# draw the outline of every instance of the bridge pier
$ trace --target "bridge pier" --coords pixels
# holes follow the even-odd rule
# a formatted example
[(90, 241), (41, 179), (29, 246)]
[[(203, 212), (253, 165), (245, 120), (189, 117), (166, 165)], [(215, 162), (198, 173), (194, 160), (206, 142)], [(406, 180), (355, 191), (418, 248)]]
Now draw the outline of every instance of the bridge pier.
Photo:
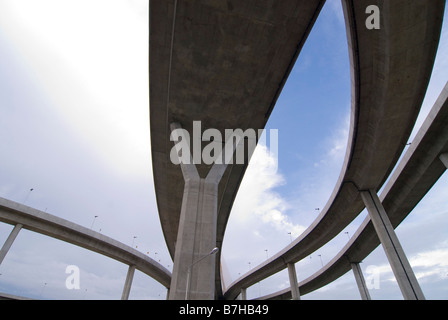
[[(206, 256), (216, 245), (217, 211), (217, 202), (218, 184), (198, 177), (194, 178), (189, 177), (185, 177), (185, 184), (175, 252), (173, 274), (170, 289), (170, 299), (194, 299), (207, 300), (214, 299), (215, 269), (215, 260), (212, 256), (198, 263), (195, 262)], [(187, 284), (187, 277), (190, 281)]]
[(182, 299), (203, 300), (213, 300), (215, 296), (215, 267), (216, 259), (212, 256), (208, 257), (212, 249), (216, 247), (218, 200), (218, 185), (227, 167), (225, 163), (213, 165), (205, 178), (200, 177), (190, 153), (188, 163), (184, 163), (185, 155), (180, 160), (179, 153), (179, 140), (184, 141), (188, 138), (183, 130), (176, 130), (181, 128), (180, 124), (172, 122), (171, 127), (172, 134), (177, 142), (175, 145), (185, 183), (175, 251), (173, 272), (170, 290), (169, 299), (178, 300)]
[(441, 154), (439, 158), (440, 158), (440, 159), (447, 169), (448, 169), (448, 153), (443, 153), (445, 154)]
[(134, 275), (136, 267), (134, 266), (136, 265), (130, 265), (128, 269), (127, 275), (126, 278), (125, 283), (122, 294), (121, 300), (128, 300), (131, 288)]
[(247, 290), (246, 288), (242, 288), (241, 291), (241, 298), (239, 299), (243, 300), (247, 300)]
[(300, 300), (300, 293), (298, 284), (297, 275), (294, 263), (289, 263), (287, 264), (290, 283), (292, 298), (292, 300)]
[(369, 213), (370, 218), (372, 222), (383, 247), (390, 264), (400, 288), (405, 300), (424, 300), (425, 298), (415, 275), (410, 265), (387, 214), (379, 198), (374, 190), (370, 190), (368, 191), (361, 191), (360, 193)]
[(366, 285), (365, 279), (364, 277), (359, 263), (352, 262), (351, 265), (356, 281), (359, 290), (361, 295), (362, 300), (371, 300), (370, 294)]
[(0, 266), (1, 264), (9, 250), (23, 226), (22, 224), (17, 224), (15, 226), (6, 240), (1, 250), (0, 251)]

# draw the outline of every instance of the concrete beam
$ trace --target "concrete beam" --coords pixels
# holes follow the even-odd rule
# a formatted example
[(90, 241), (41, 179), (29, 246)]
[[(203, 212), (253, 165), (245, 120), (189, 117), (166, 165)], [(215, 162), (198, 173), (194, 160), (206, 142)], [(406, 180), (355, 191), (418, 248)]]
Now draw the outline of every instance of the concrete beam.
[(361, 196), (368, 210), (370, 218), (377, 233), (398, 283), (403, 295), (406, 300), (424, 300), (425, 298), (418, 282), (400, 243), (394, 229), (382, 204), (375, 191), (371, 190), (367, 191), (361, 191)]
[(131, 288), (134, 275), (136, 267), (134, 265), (130, 265), (128, 269), (127, 275), (126, 278), (125, 283), (122, 294), (121, 300), (128, 300)]
[(295, 266), (293, 263), (288, 263), (288, 271), (290, 283), (292, 298), (292, 300), (300, 300), (300, 295)]
[(440, 158), (440, 159), (447, 169), (448, 169), (448, 153), (444, 153), (446, 154), (441, 154), (439, 158)]
[(1, 250), (0, 251), (0, 266), (1, 264), (9, 250), (17, 236), (21, 229), (22, 229), (23, 225), (19, 224), (17, 224), (13, 229), (5, 242)]
[(351, 266), (360, 292), (362, 300), (371, 300), (371, 298), (368, 289), (366, 285), (365, 279), (364, 277), (361, 269), (359, 263), (351, 263)]

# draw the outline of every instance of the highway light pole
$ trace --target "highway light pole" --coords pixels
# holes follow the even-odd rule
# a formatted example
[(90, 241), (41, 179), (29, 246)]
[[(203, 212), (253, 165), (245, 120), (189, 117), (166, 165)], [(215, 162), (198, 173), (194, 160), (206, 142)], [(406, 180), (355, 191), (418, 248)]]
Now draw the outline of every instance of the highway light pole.
[(219, 248), (215, 247), (209, 253), (198, 260), (192, 263), (189, 267), (187, 271), (186, 288), (185, 296), (185, 300), (188, 300), (189, 298), (189, 292), (191, 270), (193, 266), (206, 258), (217, 253), (219, 250)]

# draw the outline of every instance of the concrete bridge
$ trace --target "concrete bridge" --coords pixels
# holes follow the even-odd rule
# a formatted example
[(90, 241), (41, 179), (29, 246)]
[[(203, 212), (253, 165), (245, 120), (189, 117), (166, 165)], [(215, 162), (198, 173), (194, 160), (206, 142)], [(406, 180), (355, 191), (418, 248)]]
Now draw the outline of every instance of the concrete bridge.
[[(277, 98), (325, 1), (302, 1), (262, 2), (258, 5), (240, 2), (156, 1), (151, 2), (150, 49), (150, 82), (151, 142), (156, 193), (160, 218), (166, 241), (174, 262), (173, 278), (170, 289), (170, 299), (182, 299), (188, 290), (192, 299), (234, 298), (241, 290), (271, 274), (288, 267), (292, 273), (294, 264), (327, 243), (346, 227), (366, 207), (378, 207), (379, 200), (376, 193), (389, 176), (405, 146), (421, 107), (431, 73), (438, 44), (445, 2), (389, 1), (344, 1), (343, 5), (347, 29), (352, 83), (352, 110), (349, 145), (339, 180), (326, 206), (314, 223), (287, 249), (241, 278), (224, 293), (220, 276), (220, 254), (189, 270), (194, 261), (208, 254), (213, 247), (221, 247), (226, 225), (235, 196), (247, 165), (174, 165), (169, 156), (174, 143), (170, 141), (170, 130), (182, 127), (192, 134), (192, 124), (196, 119), (202, 121), (204, 127), (222, 130), (228, 128), (263, 129), (273, 109)], [(378, 31), (365, 28), (366, 8), (373, 4), (380, 8), (382, 25)], [(418, 293), (412, 298), (423, 298), (419, 289), (409, 289)], [(400, 272), (411, 273), (408, 265)], [(393, 260), (405, 260), (402, 253)], [(418, 287), (414, 279), (409, 287)], [(187, 275), (192, 277), (187, 289)]]
[(169, 289), (171, 277), (171, 272), (157, 262), (137, 250), (97, 232), (53, 215), (44, 212), (6, 199), (0, 198), (0, 221), (6, 223), (14, 225), (14, 228), (5, 242), (0, 252), (0, 266), (21, 229), (26, 229), (35, 232), (76, 245), (100, 254), (104, 255), (129, 266), (126, 281), (123, 288), (122, 299), (128, 299), (134, 274), (136, 269), (151, 277)]
[[(396, 167), (414, 126), (426, 93), (439, 41), (445, 3), (443, 0), (417, 1), (342, 0), (350, 58), (352, 98), (349, 141), (343, 167), (333, 192), (324, 208), (308, 229), (288, 246), (238, 279), (227, 288), (222, 286), (220, 249), (233, 203), (248, 164), (249, 158), (242, 164), (173, 163), (171, 151), (178, 146), (179, 140), (173, 142), (172, 131), (183, 129), (193, 137), (193, 121), (201, 121), (202, 129), (213, 128), (224, 134), (225, 129), (264, 129), (283, 87), (324, 4), (325, 0), (236, 1), (150, 0), (150, 53), (149, 58), (151, 143), (155, 188), (160, 219), (167, 246), (174, 263), (172, 274), (154, 261), (135, 250), (104, 236), (56, 217), (5, 199), (0, 199), (0, 221), (16, 225), (0, 253), (1, 262), (22, 227), (78, 245), (128, 264), (129, 272), (123, 291), (123, 299), (128, 297), (134, 269), (138, 269), (162, 283), (168, 290), (168, 299), (235, 299), (240, 295), (244, 300), (247, 287), (281, 270), (288, 269), (291, 287), (262, 298), (267, 299), (281, 298), (296, 299), (333, 281), (353, 269), (363, 299), (370, 298), (358, 264), (381, 243), (385, 251), (405, 299), (424, 299), (424, 295), (394, 231), (446, 170), (448, 155), (447, 86), (445, 88), (412, 145)], [(320, 248), (340, 233), (366, 207), (370, 215), (349, 242), (326, 266), (304, 281), (297, 283), (295, 264)], [(366, 28), (366, 7), (376, 5), (381, 13), (380, 30)], [(383, 193), (377, 193), (386, 182)]]

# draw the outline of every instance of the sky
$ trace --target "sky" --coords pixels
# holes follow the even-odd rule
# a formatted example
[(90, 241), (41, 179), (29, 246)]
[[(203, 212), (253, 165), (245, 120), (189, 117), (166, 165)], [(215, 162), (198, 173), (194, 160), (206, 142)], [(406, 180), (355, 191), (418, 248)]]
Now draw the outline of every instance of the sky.
[[(151, 165), (148, 84), (148, 2), (141, 0), (0, 0), (0, 197), (16, 201), (87, 227), (134, 247), (172, 270), (172, 263), (162, 233), (157, 211)], [(279, 129), (278, 158), (268, 152), (269, 144), (256, 149), (233, 206), (222, 248), (224, 276), (226, 285), (286, 246), (312, 223), (326, 203), (338, 178), (345, 154), (348, 135), (351, 93), (347, 40), (340, 0), (328, 0), (297, 61), (267, 125), (267, 129)], [(126, 265), (70, 244), (22, 229), (0, 267), (0, 291), (38, 299), (120, 299), (127, 271)], [(448, 178), (445, 174), (396, 231), (427, 299), (448, 299), (448, 208), (447, 204)], [(373, 299), (403, 299), (382, 248), (378, 247), (361, 265), (367, 280), (376, 282), (370, 293)], [(364, 212), (328, 244), (295, 265), (299, 281), (308, 277), (332, 259), (355, 232), (368, 213)], [(440, 46), (430, 84), (411, 141), (448, 79), (448, 25), (444, 23)], [(302, 299), (361, 299), (353, 275), (349, 272), (329, 285), (302, 297)], [(129, 299), (166, 299), (166, 289), (148, 276), (136, 271)], [(248, 288), (248, 299), (289, 287), (288, 275), (285, 270)], [(66, 267), (74, 264), (80, 268), (80, 290), (66, 289)], [(5, 241), (14, 226), (0, 223), (0, 244)]]

